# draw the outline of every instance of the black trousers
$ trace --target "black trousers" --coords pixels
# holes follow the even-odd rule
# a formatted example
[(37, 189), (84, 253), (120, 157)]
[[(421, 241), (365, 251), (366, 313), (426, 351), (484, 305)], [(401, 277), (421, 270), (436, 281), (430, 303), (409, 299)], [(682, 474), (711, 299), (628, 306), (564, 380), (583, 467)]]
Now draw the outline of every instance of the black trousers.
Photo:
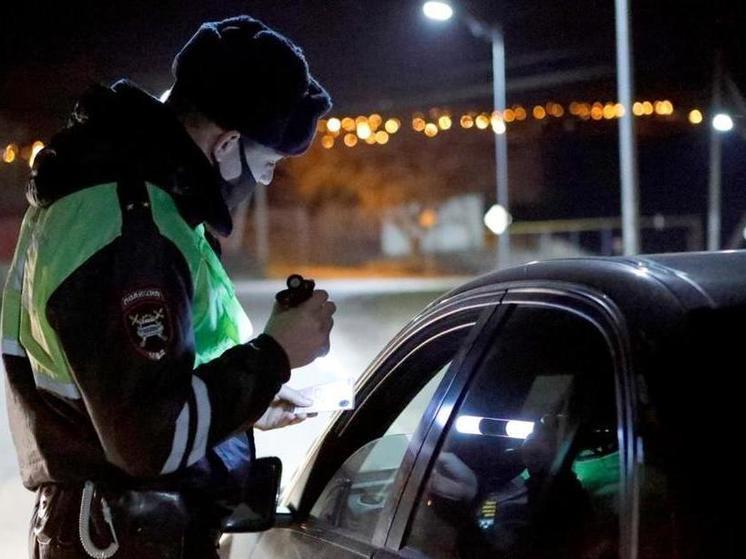
[[(91, 503), (91, 509), (83, 536), (97, 549), (107, 549), (115, 540), (103, 509), (108, 505), (111, 512), (111, 523), (119, 546), (111, 559), (218, 559), (217, 544), (220, 532), (202, 517), (201, 510), (178, 493), (157, 491), (113, 490), (109, 488), (96, 488)], [(50, 484), (39, 488), (30, 528), (29, 549), (31, 559), (85, 559), (91, 557), (82, 543), (80, 517), (83, 486)]]

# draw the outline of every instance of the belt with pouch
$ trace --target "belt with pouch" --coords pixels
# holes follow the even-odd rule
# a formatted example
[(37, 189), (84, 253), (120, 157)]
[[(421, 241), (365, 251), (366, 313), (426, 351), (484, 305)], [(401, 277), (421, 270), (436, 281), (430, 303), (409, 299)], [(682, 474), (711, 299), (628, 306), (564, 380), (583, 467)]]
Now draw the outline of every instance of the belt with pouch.
[(189, 502), (189, 498), (180, 492), (155, 490), (123, 489), (87, 482), (83, 485), (61, 484), (47, 484), (38, 489), (37, 502), (31, 527), (31, 543), (35, 559), (66, 559), (90, 557), (100, 559), (159, 559), (216, 558), (216, 543), (220, 533), (203, 514), (204, 509), (197, 503)]

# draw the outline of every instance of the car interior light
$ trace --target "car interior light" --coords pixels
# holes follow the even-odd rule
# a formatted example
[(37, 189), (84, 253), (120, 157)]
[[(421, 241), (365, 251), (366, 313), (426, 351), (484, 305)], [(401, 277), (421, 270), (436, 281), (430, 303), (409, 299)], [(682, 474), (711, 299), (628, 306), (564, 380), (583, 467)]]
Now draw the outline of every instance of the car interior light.
[(473, 416), (461, 415), (463, 416), (458, 416), (455, 423), (456, 429), (459, 433), (466, 434), (473, 434), (480, 435), (482, 434), (479, 428), (479, 424), (483, 418), (478, 416)]
[(534, 422), (517, 420), (511, 420), (506, 423), (505, 429), (507, 436), (511, 438), (525, 439), (534, 431)]
[(525, 439), (533, 432), (535, 423), (531, 421), (502, 419), (467, 415), (461, 415), (457, 417), (455, 424), (456, 429), (459, 433), (520, 439)]

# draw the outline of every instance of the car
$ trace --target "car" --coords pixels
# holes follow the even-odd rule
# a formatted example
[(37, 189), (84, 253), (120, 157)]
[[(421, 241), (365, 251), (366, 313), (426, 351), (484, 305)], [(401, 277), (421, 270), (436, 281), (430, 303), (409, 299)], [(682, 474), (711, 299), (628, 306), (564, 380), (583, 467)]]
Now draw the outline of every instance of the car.
[[(270, 530), (234, 539), (229, 557), (245, 559), (284, 558), (554, 557), (605, 558), (732, 557), (736, 555), (736, 514), (741, 470), (735, 447), (742, 438), (744, 326), (746, 322), (746, 251), (540, 261), (486, 275), (455, 289), (427, 306), (390, 342), (355, 384), (356, 408), (338, 413), (314, 444), (282, 495)], [(264, 516), (275, 514), (272, 495), (265, 506)], [(249, 521), (235, 531), (254, 530)]]

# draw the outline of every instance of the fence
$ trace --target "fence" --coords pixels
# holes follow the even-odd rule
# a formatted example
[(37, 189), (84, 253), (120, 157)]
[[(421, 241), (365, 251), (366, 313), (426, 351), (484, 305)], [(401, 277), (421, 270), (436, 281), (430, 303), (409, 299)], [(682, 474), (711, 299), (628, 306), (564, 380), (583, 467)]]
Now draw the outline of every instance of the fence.
[[(405, 263), (412, 272), (480, 273), (494, 268), (497, 247), (495, 237), (487, 233), (484, 247), (463, 251), (408, 255), (395, 259), (384, 256), (381, 240), (382, 222), (380, 218), (355, 208), (332, 206), (313, 212), (301, 207), (268, 209), (265, 216), (258, 219), (255, 212), (250, 213), (239, 233), (226, 251), (226, 259), (232, 263), (241, 260), (246, 271), (262, 273), (270, 265), (326, 266), (359, 267), (374, 262), (380, 265), (385, 262)], [(538, 259), (599, 255), (608, 256), (621, 254), (621, 218), (592, 218), (584, 219), (518, 222), (511, 225), (512, 265)], [(658, 215), (640, 218), (643, 252), (667, 252), (700, 250), (704, 249), (702, 218), (695, 215), (673, 216)], [(266, 222), (266, 232), (258, 231), (257, 223)], [(266, 233), (266, 247), (258, 246), (258, 240), (263, 238)]]

